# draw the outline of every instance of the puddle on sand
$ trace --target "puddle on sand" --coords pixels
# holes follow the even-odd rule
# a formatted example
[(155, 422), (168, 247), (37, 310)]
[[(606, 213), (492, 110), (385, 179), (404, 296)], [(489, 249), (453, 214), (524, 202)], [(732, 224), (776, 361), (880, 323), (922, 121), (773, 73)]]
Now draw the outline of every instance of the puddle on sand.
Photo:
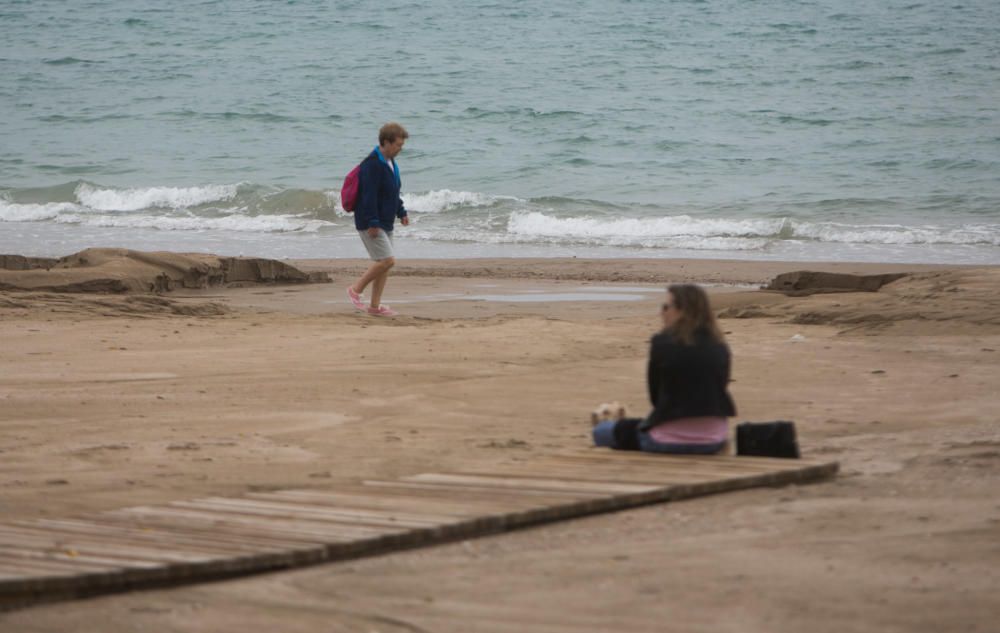
[[(618, 292), (571, 292), (557, 293), (534, 290), (530, 290), (523, 293), (511, 294), (448, 294), (426, 295), (396, 298), (392, 304), (402, 304), (444, 301), (476, 301), (499, 302), (536, 302), (541, 303), (545, 302), (598, 301), (610, 302), (621, 301), (640, 301), (649, 299), (649, 294), (637, 294)], [(323, 303), (346, 303), (346, 300), (328, 300)]]
[[(575, 286), (571, 291), (559, 292), (535, 288), (519, 288), (517, 292), (507, 293), (485, 293), (481, 294), (445, 293), (426, 294), (395, 298), (391, 303), (400, 304), (445, 301), (474, 301), (520, 303), (587, 302), (658, 301), (665, 291), (663, 286)], [(746, 288), (738, 285), (705, 283), (700, 285), (728, 290), (741, 290)], [(476, 283), (470, 286), (477, 289), (500, 288), (501, 284)], [(345, 303), (347, 300), (330, 300), (323, 303)]]
[(501, 302), (547, 302), (570, 301), (640, 301), (649, 299), (651, 295), (662, 293), (662, 289), (657, 287), (619, 286), (579, 286), (568, 292), (557, 292), (535, 289), (527, 289), (517, 293), (501, 294), (487, 294), (465, 295), (465, 300)]
[(590, 293), (628, 293), (661, 294), (665, 291), (665, 287), (625, 286), (581, 286), (576, 288), (576, 291)]
[(647, 295), (619, 293), (597, 293), (581, 292), (555, 293), (537, 292), (528, 294), (494, 294), (472, 295), (464, 296), (465, 300), (500, 302), (546, 302), (569, 301), (640, 301), (646, 299)]
[[(651, 300), (663, 292), (662, 287), (622, 286), (577, 286), (566, 292), (555, 292), (550, 290), (534, 288), (519, 288), (517, 292), (501, 293), (437, 293), (397, 297), (390, 303), (401, 304), (444, 301), (476, 301), (518, 303), (579, 302), (593, 301), (598, 302), (614, 302)], [(492, 288), (500, 289), (503, 285), (491, 283), (477, 283), (470, 286), (477, 290)], [(323, 303), (345, 303), (346, 300), (327, 300)]]

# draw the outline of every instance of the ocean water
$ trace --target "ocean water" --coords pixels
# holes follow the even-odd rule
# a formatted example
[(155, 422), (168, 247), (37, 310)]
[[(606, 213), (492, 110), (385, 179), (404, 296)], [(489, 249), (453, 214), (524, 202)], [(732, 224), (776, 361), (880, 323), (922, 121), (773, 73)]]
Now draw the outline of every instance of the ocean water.
[(541, 256), (687, 257), (914, 262), (1000, 263), (1000, 3), (995, 0), (903, 1), (696, 0), (292, 1), (0, 0), (0, 252), (52, 256), (96, 245), (280, 257), (362, 257), (365, 253), (337, 198), (342, 177), (373, 148), (380, 123), (398, 119), (412, 134), (399, 160), (411, 226), (395, 233), (403, 257)]

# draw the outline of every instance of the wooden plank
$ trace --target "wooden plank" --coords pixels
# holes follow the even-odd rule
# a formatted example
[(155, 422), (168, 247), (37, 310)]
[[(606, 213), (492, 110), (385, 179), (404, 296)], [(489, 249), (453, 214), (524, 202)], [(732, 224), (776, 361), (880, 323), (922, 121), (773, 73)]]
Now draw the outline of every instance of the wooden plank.
[(527, 489), (587, 494), (626, 494), (650, 491), (662, 486), (651, 484), (624, 484), (601, 482), (584, 482), (568, 480), (523, 478), (514, 479), (502, 476), (447, 474), (446, 473), (426, 473), (402, 478), (403, 481), (423, 483), (450, 484), (461, 486)]
[(237, 542), (210, 532), (191, 533), (174, 529), (168, 530), (146, 527), (137, 527), (119, 524), (99, 516), (92, 520), (56, 520), (52, 519), (38, 520), (38, 524), (50, 530), (76, 534), (103, 534), (112, 535), (117, 539), (126, 539), (146, 543), (153, 543), (159, 546), (176, 545), (202, 550), (206, 553), (225, 553), (256, 552), (272, 550), (277, 551), (285, 549), (283, 544), (265, 541), (252, 543)]
[(355, 521), (339, 520), (329, 517), (323, 517), (316, 513), (303, 512), (297, 513), (257, 507), (244, 503), (237, 498), (228, 502), (219, 500), (213, 501), (198, 500), (189, 502), (175, 502), (169, 507), (208, 512), (221, 516), (240, 516), (256, 520), (271, 521), (287, 521), (296, 524), (310, 524), (323, 527), (328, 530), (350, 538), (362, 538), (394, 532), (399, 532), (416, 527), (427, 527), (426, 523), (419, 526), (408, 525), (366, 524)]
[(593, 482), (637, 484), (660, 487), (677, 483), (686, 483), (706, 480), (706, 475), (683, 471), (651, 472), (647, 469), (631, 467), (623, 467), (610, 464), (552, 464), (513, 471), (508, 471), (501, 469), (488, 469), (466, 468), (452, 473), (464, 475), (491, 476), (501, 475), (506, 478), (517, 480), (522, 479), (555, 479), (585, 482)]
[(622, 461), (596, 460), (590, 458), (565, 456), (546, 461), (545, 467), (553, 467), (574, 468), (586, 471), (590, 469), (615, 469), (620, 471), (641, 473), (654, 478), (664, 484), (668, 484), (671, 477), (679, 477), (683, 478), (713, 476), (728, 474), (748, 475), (758, 471), (751, 469), (732, 469), (717, 465), (711, 466), (691, 460), (665, 460), (651, 461), (644, 459)]
[(249, 513), (288, 518), (302, 518), (320, 521), (373, 527), (431, 527), (439, 524), (455, 521), (454, 517), (427, 514), (421, 515), (396, 511), (386, 511), (325, 507), (287, 501), (268, 501), (253, 499), (211, 498), (195, 500), (183, 507), (203, 507), (207, 508), (228, 507)]
[(284, 551), (292, 551), (320, 547), (316, 540), (293, 540), (286, 535), (277, 536), (261, 531), (248, 531), (241, 533), (236, 527), (230, 527), (221, 532), (215, 524), (199, 524), (175, 517), (142, 516), (120, 510), (114, 510), (97, 515), (96, 519), (106, 525), (133, 527), (187, 535), (193, 538), (202, 537), (224, 539), (251, 548), (259, 547), (263, 550), (274, 548)]
[(595, 499), (604, 495), (597, 493), (580, 493), (561, 491), (544, 491), (527, 488), (503, 488), (480, 486), (458, 486), (451, 484), (438, 484), (427, 482), (405, 481), (386, 481), (378, 479), (364, 479), (364, 485), (376, 489), (388, 489), (396, 493), (404, 491), (417, 495), (443, 499), (447, 498), (451, 499), (468, 498), (485, 500), (495, 496), (500, 498), (521, 501), (527, 508), (565, 503), (580, 499)]
[(54, 569), (81, 569), (95, 571), (102, 571), (119, 570), (125, 568), (155, 568), (159, 563), (122, 558), (89, 553), (85, 551), (72, 554), (44, 548), (11, 546), (5, 545), (2, 550), (6, 559), (23, 559), (26, 563), (37, 564)]
[(138, 521), (145, 525), (153, 525), (165, 530), (175, 529), (186, 533), (210, 531), (217, 536), (227, 538), (240, 542), (252, 543), (260, 541), (284, 545), (282, 553), (295, 560), (315, 561), (324, 560), (331, 543), (344, 542), (344, 539), (338, 540), (330, 536), (325, 537), (310, 533), (305, 535), (298, 531), (294, 532), (284, 526), (265, 525), (259, 522), (220, 522), (216, 517), (206, 518), (194, 517), (174, 510), (159, 508), (126, 508), (103, 514), (102, 519), (125, 524), (129, 524)]
[(211, 526), (221, 533), (251, 534), (258, 533), (279, 536), (283, 535), (303, 539), (315, 539), (315, 544), (322, 546), (323, 557), (356, 555), (379, 549), (385, 549), (424, 542), (433, 537), (429, 530), (408, 530), (404, 528), (385, 528), (366, 530), (360, 535), (356, 527), (328, 523), (322, 524), (305, 520), (284, 520), (259, 516), (243, 516), (237, 513), (203, 512), (167, 506), (163, 508), (148, 507), (139, 509), (129, 508), (119, 512), (144, 517), (164, 517), (183, 522), (197, 522)]
[(0, 525), (0, 546), (11, 550), (15, 549), (34, 550), (56, 553), (62, 553), (74, 551), (79, 552), (78, 543), (73, 540), (54, 534), (30, 530), (7, 525)]
[(257, 527), (245, 528), (238, 526), (226, 526), (223, 530), (216, 524), (200, 527), (193, 525), (191, 519), (173, 514), (149, 516), (145, 515), (137, 516), (127, 512), (115, 511), (98, 515), (99, 520), (111, 526), (152, 526), (163, 533), (176, 534), (183, 538), (202, 539), (224, 539), (244, 551), (230, 557), (236, 560), (257, 561), (263, 568), (286, 567), (321, 562), (327, 559), (330, 548), (330, 539), (317, 539), (312, 541), (290, 540), (285, 535), (273, 536), (266, 530)]
[(569, 460), (590, 463), (642, 464), (652, 467), (672, 468), (679, 467), (702, 470), (732, 470), (738, 472), (767, 472), (795, 470), (823, 463), (823, 460), (752, 457), (725, 456), (673, 455), (646, 453), (638, 451), (617, 451), (609, 449), (593, 449), (593, 452), (581, 453), (561, 453), (547, 456), (545, 461), (558, 461)]
[(5, 568), (0, 571), (0, 582), (4, 582), (8, 583), (19, 582), (29, 579), (43, 578), (48, 574), (45, 572), (31, 570), (9, 569)]
[(130, 560), (155, 563), (176, 562), (197, 562), (212, 558), (205, 555), (177, 549), (172, 550), (126, 543), (112, 538), (54, 533), (39, 526), (14, 526), (8, 524), (0, 526), (0, 536), (6, 539), (21, 535), (23, 542), (33, 541), (51, 548), (71, 549), (83, 554), (97, 555), (124, 561)]
[[(455, 501), (466, 501), (474, 504), (503, 505), (512, 504), (518, 507), (535, 507), (563, 503), (586, 495), (559, 491), (547, 492), (528, 489), (501, 489), (495, 488), (465, 489), (453, 486), (438, 486), (398, 480), (386, 480), (368, 479), (361, 482), (362, 487), (373, 494), (398, 496), (407, 495), (413, 498), (428, 499), (447, 499)], [(590, 496), (600, 496), (596, 493)]]
[(544, 462), (521, 465), (504, 465), (490, 470), (482, 469), (462, 470), (468, 472), (501, 474), (510, 477), (527, 477), (549, 473), (564, 473), (568, 476), (593, 479), (595, 475), (622, 475), (645, 481), (652, 481), (660, 485), (668, 485), (674, 481), (684, 481), (694, 479), (750, 475), (761, 473), (780, 472), (787, 470), (799, 470), (807, 465), (800, 463), (793, 468), (778, 469), (761, 468), (759, 464), (747, 465), (710, 457), (705, 460), (664, 458), (658, 456), (651, 459), (627, 460), (610, 460), (573, 457), (562, 457), (545, 460)]
[(393, 500), (394, 507), (365, 507), (359, 504), (326, 504), (288, 498), (280, 499), (273, 498), (269, 500), (254, 498), (256, 502), (288, 507), (309, 508), (313, 511), (329, 512), (332, 517), (340, 516), (362, 522), (374, 522), (378, 524), (385, 522), (392, 524), (408, 523), (416, 527), (453, 522), (476, 515), (475, 511), (460, 515), (430, 511), (427, 507), (418, 509), (404, 506), (398, 498)]
[[(504, 490), (500, 487), (485, 485), (476, 486), (451, 483), (420, 481), (392, 481), (364, 480), (365, 484), (375, 487), (384, 486), (400, 489), (408, 489), (418, 492), (438, 494), (461, 494), (486, 496), (501, 491), (525, 497), (537, 495), (550, 501), (539, 506), (571, 502), (575, 500), (601, 498), (603, 494), (592, 492), (584, 492), (541, 490), (530, 488), (518, 488), (514, 487)], [(558, 497), (553, 501), (552, 496)]]
[(537, 505), (537, 503), (527, 503), (519, 502), (516, 506), (512, 500), (502, 504), (492, 500), (483, 500), (459, 499), (439, 496), (391, 495), (382, 490), (375, 494), (372, 489), (352, 493), (305, 490), (287, 490), (264, 493), (249, 493), (246, 497), (268, 501), (291, 501), (333, 507), (344, 507), (374, 510), (397, 510), (416, 513), (428, 512), (453, 519), (478, 516), (484, 513)]
[(224, 518), (216, 514), (185, 512), (178, 508), (137, 507), (118, 510), (111, 516), (140, 520), (147, 524), (158, 525), (164, 528), (176, 526), (180, 529), (195, 527), (214, 530), (216, 534), (236, 537), (247, 536), (261, 536), (278, 539), (284, 539), (313, 546), (319, 546), (337, 539), (327, 531), (320, 532), (289, 522), (284, 522), (253, 520), (243, 520), (239, 517)]
[(310, 540), (316, 544), (348, 541), (364, 536), (374, 536), (405, 531), (386, 528), (382, 530), (361, 530), (357, 528), (327, 523), (323, 524), (311, 521), (280, 519), (272, 517), (252, 516), (216, 511), (202, 511), (180, 507), (168, 506), (160, 507), (126, 508), (122, 512), (143, 517), (173, 517), (180, 521), (214, 527), (220, 533), (224, 533), (233, 528), (248, 528), (251, 534), (256, 533), (288, 536), (293, 538)]
[[(664, 460), (661, 456), (641, 456), (621, 465), (631, 471), (654, 474), (666, 484), (674, 480), (681, 481), (700, 478), (716, 478), (736, 476), (752, 476), (756, 474), (770, 474), (784, 472), (795, 472), (812, 466), (804, 462), (790, 466), (786, 464), (784, 468), (770, 468), (757, 464), (742, 464), (717, 458), (694, 459), (685, 457), (677, 460), (670, 459), (670, 464), (660, 465), (655, 460)], [(565, 457), (552, 460), (554, 464), (597, 470), (607, 467), (606, 462), (576, 457)]]
[(43, 552), (32, 549), (20, 549), (0, 547), (0, 567), (6, 571), (17, 569), (33, 570), (40, 575), (69, 574), (77, 574), (83, 571), (101, 572), (120, 569), (117, 561), (110, 563), (102, 559), (93, 560), (89, 557), (77, 558), (66, 557), (58, 558)]
[[(268, 551), (282, 551), (282, 547), (275, 544), (267, 545), (238, 543), (209, 534), (192, 536), (187, 533), (146, 528), (142, 529), (125, 527), (108, 523), (80, 520), (66, 520), (40, 519), (31, 523), (57, 534), (100, 537), (119, 542), (137, 542), (144, 545), (153, 544), (159, 547), (180, 547), (188, 551), (196, 551), (211, 556), (228, 555), (238, 555), (242, 553), (258, 553)], [(17, 525), (24, 525), (30, 522), (15, 521), (10, 523)]]
[(396, 481), (372, 481), (361, 482), (357, 492), (375, 504), (395, 503), (398, 499), (413, 504), (442, 504), (453, 513), (455, 507), (469, 509), (462, 515), (471, 518), (535, 508), (564, 503), (568, 500), (577, 499), (581, 496), (560, 494), (555, 496), (530, 491), (502, 490), (494, 488), (484, 491), (458, 489), (452, 486), (432, 486)]
[(0, 564), (6, 573), (15, 573), (19, 576), (29, 576), (35, 578), (49, 578), (60, 577), (69, 578), (84, 574), (99, 574), (118, 571), (121, 567), (100, 566), (92, 562), (85, 561), (70, 565), (63, 561), (46, 560), (36, 553), (30, 552), (17, 555), (5, 553), (0, 559)]
[[(394, 537), (395, 546), (410, 546), (427, 542), (433, 542), (444, 538), (475, 533), (497, 522), (496, 516), (477, 516), (458, 519), (450, 518), (445, 522), (423, 522), (418, 525), (412, 525), (407, 529), (392, 529), (398, 526), (380, 527), (375, 531), (365, 525), (358, 538), (362, 538), (371, 534), (378, 536), (386, 535)], [(210, 507), (213, 511), (218, 510), (225, 512), (231, 509), (238, 513), (248, 512), (253, 513), (260, 512), (262, 516), (269, 517), (269, 509), (262, 509), (242, 503), (238, 500), (219, 500), (212, 503)], [(342, 516), (338, 514), (330, 520), (331, 524), (336, 525), (338, 529), (355, 527), (354, 523), (342, 524)], [(318, 520), (311, 514), (303, 513), (303, 519), (296, 518), (296, 522)], [(278, 516), (285, 517), (286, 509), (281, 509)]]

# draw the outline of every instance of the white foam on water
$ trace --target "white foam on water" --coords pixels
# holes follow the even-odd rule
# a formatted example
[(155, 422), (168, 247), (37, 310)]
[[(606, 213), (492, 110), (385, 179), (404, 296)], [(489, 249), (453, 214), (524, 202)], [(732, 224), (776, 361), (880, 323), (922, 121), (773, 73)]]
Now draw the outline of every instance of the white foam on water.
[(437, 213), (459, 207), (479, 207), (491, 205), (501, 200), (516, 200), (516, 198), (493, 196), (481, 193), (460, 191), (454, 191), (447, 189), (443, 189), (420, 193), (403, 194), (402, 198), (405, 207), (409, 210), (421, 213)]
[[(639, 210), (650, 215), (639, 217), (625, 209), (618, 212), (560, 201), (531, 200), (466, 191), (437, 189), (403, 196), (413, 221), (396, 235), (418, 253), (436, 256), (480, 256), (484, 253), (544, 255), (632, 256), (657, 257), (670, 252), (684, 252), (689, 256), (859, 260), (978, 262), (996, 260), (1000, 237), (1000, 224), (974, 220), (960, 224), (934, 219), (917, 224), (860, 221), (820, 222), (785, 217), (705, 217), (698, 214), (655, 215), (656, 208)], [(348, 238), (354, 248), (354, 218), (340, 208), (338, 190), (289, 190), (246, 183), (192, 187), (119, 188), (78, 182), (55, 189), (49, 202), (14, 202), (17, 198), (39, 200), (39, 191), (0, 191), (0, 223), (48, 224), (64, 226), (68, 236), (84, 228), (143, 232), (189, 232), (190, 238), (176, 236), (171, 240), (202, 240), (214, 235), (215, 244), (231, 239), (244, 244), (255, 233), (263, 241), (277, 235), (312, 236), (323, 241), (322, 252), (329, 249), (329, 239)], [(31, 241), (38, 228), (20, 227), (16, 233)], [(78, 201), (64, 201), (71, 190)]]
[(516, 212), (511, 215), (508, 225), (508, 232), (518, 235), (536, 235), (552, 237), (565, 236), (575, 238), (625, 240), (636, 239), (684, 237), (776, 237), (784, 226), (785, 219), (750, 219), (742, 220), (720, 219), (699, 219), (684, 215), (655, 218), (620, 218), (616, 219), (588, 218), (557, 218), (538, 212)]
[(491, 232), (466, 228), (411, 228), (404, 234), (411, 239), (430, 241), (499, 245), (504, 244), (547, 245), (567, 247), (581, 246), (599, 248), (605, 247), (654, 249), (679, 248), (698, 250), (737, 251), (757, 251), (766, 249), (775, 240), (767, 238), (681, 236), (658, 237), (654, 236), (627, 236), (618, 235), (602, 236), (598, 235), (584, 236), (541, 234), (519, 234)]
[(745, 220), (699, 219), (684, 215), (658, 218), (621, 218), (613, 219), (578, 217), (559, 218), (533, 211), (521, 211), (511, 214), (507, 226), (507, 234), (499, 240), (522, 243), (545, 243), (644, 248), (686, 248), (698, 250), (757, 250), (766, 248), (769, 243), (777, 238), (785, 223), (784, 219), (749, 219)]
[(508, 232), (524, 241), (560, 241), (618, 246), (660, 247), (664, 246), (714, 250), (763, 248), (776, 241), (799, 240), (833, 243), (880, 245), (1000, 245), (1000, 224), (965, 225), (954, 227), (928, 225), (912, 226), (879, 224), (863, 225), (800, 222), (782, 218), (732, 219), (705, 219), (682, 215), (657, 218), (560, 218), (533, 211), (512, 213), (507, 228)]
[(117, 211), (124, 212), (153, 208), (183, 209), (212, 202), (232, 200), (236, 196), (239, 185), (235, 184), (194, 187), (155, 187), (124, 189), (117, 189), (97, 187), (88, 183), (82, 183), (75, 189), (75, 194), (80, 203), (91, 209), (107, 212)]
[(0, 202), (0, 222), (32, 222), (53, 221), (68, 213), (78, 213), (83, 209), (74, 203), (63, 202), (59, 203), (27, 204)]
[(299, 218), (294, 216), (282, 215), (272, 215), (250, 216), (235, 214), (222, 217), (210, 218), (193, 216), (179, 217), (144, 215), (106, 215), (68, 214), (58, 217), (57, 222), (69, 224), (80, 224), (93, 227), (144, 228), (173, 231), (201, 231), (218, 230), (232, 232), (259, 233), (280, 233), (291, 232), (314, 233), (325, 227), (334, 226), (332, 222)]
[(826, 242), (863, 244), (907, 245), (912, 244), (992, 245), (996, 246), (1000, 245), (1000, 225), (964, 225), (959, 227), (884, 225), (852, 225), (833, 223), (798, 223), (793, 226), (792, 236)]

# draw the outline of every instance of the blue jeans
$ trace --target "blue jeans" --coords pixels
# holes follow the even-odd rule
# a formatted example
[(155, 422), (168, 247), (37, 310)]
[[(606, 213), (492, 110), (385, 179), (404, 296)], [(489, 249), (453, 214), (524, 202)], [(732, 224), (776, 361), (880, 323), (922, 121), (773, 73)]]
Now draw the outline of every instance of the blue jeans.
[(709, 444), (673, 444), (659, 443), (644, 432), (637, 429), (640, 419), (624, 419), (619, 421), (603, 421), (593, 427), (592, 434), (595, 445), (621, 450), (639, 450), (645, 452), (677, 454), (715, 454), (724, 449), (727, 441)]

